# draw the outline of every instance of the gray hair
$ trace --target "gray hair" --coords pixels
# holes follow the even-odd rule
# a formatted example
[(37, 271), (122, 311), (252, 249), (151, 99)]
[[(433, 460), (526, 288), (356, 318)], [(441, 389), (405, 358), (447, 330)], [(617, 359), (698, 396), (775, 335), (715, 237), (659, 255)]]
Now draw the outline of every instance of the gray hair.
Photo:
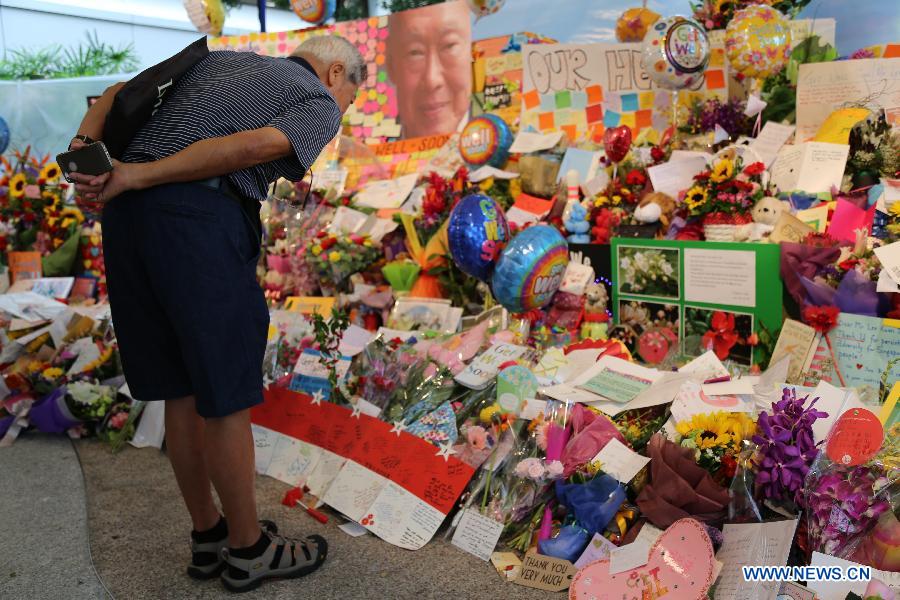
[(356, 85), (361, 85), (368, 77), (368, 67), (358, 49), (346, 39), (337, 35), (320, 35), (309, 38), (295, 49), (292, 55), (297, 56), (304, 54), (312, 55), (326, 64), (337, 62), (342, 62), (347, 72), (348, 81)]

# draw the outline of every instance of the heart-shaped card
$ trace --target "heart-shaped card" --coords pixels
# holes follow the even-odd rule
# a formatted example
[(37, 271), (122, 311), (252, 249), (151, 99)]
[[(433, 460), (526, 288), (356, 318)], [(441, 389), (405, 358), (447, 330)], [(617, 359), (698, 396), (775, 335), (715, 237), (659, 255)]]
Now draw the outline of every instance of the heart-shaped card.
[(664, 598), (674, 600), (702, 600), (713, 581), (714, 571), (714, 555), (712, 545), (705, 528), (695, 519), (680, 519), (674, 523), (660, 536), (651, 549), (648, 563), (640, 567), (610, 575), (610, 563), (608, 559), (591, 563), (579, 571), (572, 583), (569, 592), (569, 600), (594, 600), (620, 598)]

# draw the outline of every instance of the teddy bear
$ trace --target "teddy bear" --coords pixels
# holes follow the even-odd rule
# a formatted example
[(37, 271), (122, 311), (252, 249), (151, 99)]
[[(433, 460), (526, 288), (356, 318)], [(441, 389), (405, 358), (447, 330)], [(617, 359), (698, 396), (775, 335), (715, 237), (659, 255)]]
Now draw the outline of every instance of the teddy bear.
[(581, 335), (582, 339), (607, 339), (607, 334), (609, 316), (607, 312), (608, 293), (604, 284), (599, 282), (593, 282), (588, 285), (585, 294), (585, 312), (582, 326)]
[(651, 192), (645, 196), (638, 204), (634, 212), (634, 216), (637, 221), (644, 224), (659, 223), (663, 231), (667, 231), (675, 212), (676, 205), (674, 199), (668, 195), (660, 192)]
[(761, 240), (773, 231), (775, 226), (783, 213), (790, 212), (790, 207), (789, 203), (770, 196), (766, 196), (759, 200), (754, 206), (751, 212), (753, 220), (752, 232), (750, 235), (750, 240)]
[(591, 226), (588, 220), (588, 211), (582, 203), (578, 202), (573, 202), (563, 223), (569, 234), (566, 239), (571, 243), (586, 244), (591, 242), (591, 237), (589, 233)]

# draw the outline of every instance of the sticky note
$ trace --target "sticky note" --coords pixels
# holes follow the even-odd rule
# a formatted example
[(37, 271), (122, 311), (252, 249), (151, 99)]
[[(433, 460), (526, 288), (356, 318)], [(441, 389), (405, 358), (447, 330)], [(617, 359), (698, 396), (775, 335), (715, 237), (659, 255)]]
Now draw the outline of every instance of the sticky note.
[(724, 67), (724, 50), (720, 49), (712, 49), (710, 53), (709, 67), (713, 68), (718, 67)]
[(638, 129), (640, 129), (648, 127), (652, 127), (652, 110), (648, 109), (643, 110), (638, 110), (635, 114), (635, 124)]
[(883, 53), (882, 58), (893, 58), (900, 57), (900, 44), (887, 44), (885, 48)]
[(618, 126), (620, 121), (620, 114), (614, 111), (608, 110), (603, 116), (603, 123), (606, 128), (609, 128)]
[(536, 107), (540, 104), (540, 96), (537, 90), (532, 90), (522, 95), (525, 108), (528, 109), (532, 109)]
[(642, 92), (639, 96), (639, 109), (649, 109), (653, 108), (654, 104), (654, 98), (655, 94), (652, 92)]
[(552, 111), (556, 109), (556, 103), (555, 94), (551, 93), (549, 94), (542, 94), (540, 97), (540, 110), (545, 112)]
[(588, 102), (590, 104), (595, 104), (603, 102), (604, 97), (603, 92), (603, 88), (598, 85), (587, 86), (586, 90)]
[(601, 121), (603, 118), (603, 114), (602, 105), (597, 104), (588, 106), (585, 111), (586, 119), (588, 123), (595, 123)]
[(629, 93), (627, 94), (622, 94), (621, 98), (622, 112), (633, 112), (639, 109), (638, 95), (635, 93)]
[(541, 130), (544, 131), (553, 129), (555, 125), (554, 113), (549, 112), (539, 114), (538, 125)]
[(723, 70), (710, 70), (706, 72), (706, 85), (707, 89), (721, 89), (725, 88), (725, 79)]
[(636, 122), (635, 113), (622, 113), (620, 121), (620, 125), (624, 125), (629, 127), (633, 129), (636, 127)]
[(555, 95), (556, 108), (562, 109), (571, 107), (571, 96), (569, 90), (558, 91)]
[(571, 92), (571, 107), (574, 109), (584, 109), (587, 105), (587, 96), (586, 92), (582, 91), (577, 91), (575, 92)]
[(574, 141), (577, 140), (577, 127), (574, 125), (565, 125), (561, 127), (562, 131), (566, 134), (570, 141)]

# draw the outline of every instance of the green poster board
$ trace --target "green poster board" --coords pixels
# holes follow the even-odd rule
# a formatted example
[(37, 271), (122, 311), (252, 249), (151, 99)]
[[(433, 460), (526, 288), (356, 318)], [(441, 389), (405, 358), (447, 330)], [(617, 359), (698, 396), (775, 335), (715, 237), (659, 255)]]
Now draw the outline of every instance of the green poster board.
[(638, 331), (656, 330), (676, 334), (682, 353), (690, 356), (699, 355), (709, 343), (728, 349), (730, 359), (749, 366), (757, 360), (747, 338), (759, 329), (760, 322), (773, 333), (781, 328), (783, 317), (783, 287), (780, 277), (780, 248), (777, 244), (704, 242), (613, 238), (611, 256), (613, 288), (612, 298), (615, 323), (626, 323)]

